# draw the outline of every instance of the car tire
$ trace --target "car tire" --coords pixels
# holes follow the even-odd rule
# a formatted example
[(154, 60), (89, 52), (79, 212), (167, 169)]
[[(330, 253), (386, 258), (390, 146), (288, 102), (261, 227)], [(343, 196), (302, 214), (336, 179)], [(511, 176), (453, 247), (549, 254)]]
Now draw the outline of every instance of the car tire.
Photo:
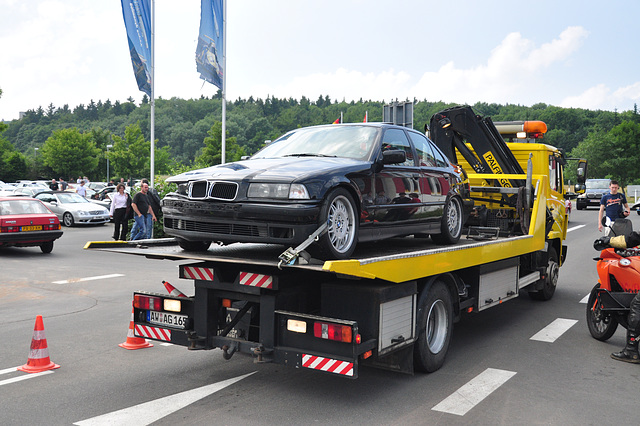
[(186, 251), (197, 252), (203, 252), (208, 250), (212, 242), (200, 241), (190, 241), (186, 240), (178, 239), (178, 243), (181, 248)]
[(51, 253), (53, 249), (54, 243), (53, 241), (48, 241), (48, 242), (41, 244), (40, 247), (41, 251), (46, 254)]
[(419, 371), (429, 373), (436, 371), (443, 365), (450, 343), (453, 331), (453, 306), (451, 293), (442, 281), (436, 280), (421, 291), (418, 303), (416, 341), (414, 348), (414, 367)]
[(433, 241), (439, 244), (444, 244), (449, 245), (457, 243), (461, 237), (463, 221), (462, 203), (458, 197), (451, 197), (445, 207), (443, 212), (443, 216), (441, 220), (440, 233), (431, 235)]
[(74, 219), (72, 214), (68, 212), (65, 212), (63, 215), (63, 223), (66, 227), (70, 227), (74, 225)]
[(322, 206), (320, 216), (319, 227), (326, 222), (328, 226), (327, 231), (321, 236), (319, 242), (324, 254), (333, 259), (347, 259), (353, 254), (358, 240), (359, 227), (357, 210), (351, 194), (345, 188), (336, 188), (328, 194)]

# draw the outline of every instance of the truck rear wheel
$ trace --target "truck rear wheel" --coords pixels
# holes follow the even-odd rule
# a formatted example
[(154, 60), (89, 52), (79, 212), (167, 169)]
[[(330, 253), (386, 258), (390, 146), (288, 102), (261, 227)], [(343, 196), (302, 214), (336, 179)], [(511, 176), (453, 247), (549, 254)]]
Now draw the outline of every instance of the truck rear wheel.
[(430, 285), (425, 287), (421, 292), (418, 304), (417, 327), (417, 339), (414, 349), (414, 365), (417, 370), (430, 373), (439, 369), (444, 363), (452, 335), (453, 315), (453, 307), (451, 294), (445, 284), (441, 281), (436, 280)]
[(549, 300), (553, 297), (556, 288), (559, 275), (559, 271), (558, 256), (554, 248), (550, 247), (548, 251), (548, 262), (546, 270), (546, 277), (542, 289), (534, 292), (529, 292), (530, 297), (535, 300), (540, 300), (544, 301)]

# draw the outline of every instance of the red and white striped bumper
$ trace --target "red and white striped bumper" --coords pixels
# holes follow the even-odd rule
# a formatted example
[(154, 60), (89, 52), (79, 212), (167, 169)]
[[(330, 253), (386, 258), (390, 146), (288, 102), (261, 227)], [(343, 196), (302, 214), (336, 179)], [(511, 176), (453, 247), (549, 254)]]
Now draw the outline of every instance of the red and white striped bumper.
[(302, 367), (323, 371), (346, 376), (354, 376), (354, 364), (351, 362), (344, 361), (328, 358), (306, 354), (302, 354)]
[(135, 337), (142, 337), (157, 340), (171, 342), (171, 330), (166, 329), (157, 327), (145, 326), (146, 325), (135, 324)]

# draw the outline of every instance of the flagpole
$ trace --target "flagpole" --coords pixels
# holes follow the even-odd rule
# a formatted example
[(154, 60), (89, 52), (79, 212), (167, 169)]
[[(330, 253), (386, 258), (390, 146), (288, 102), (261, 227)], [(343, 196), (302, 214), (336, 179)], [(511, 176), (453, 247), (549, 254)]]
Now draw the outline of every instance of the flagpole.
[(150, 133), (150, 186), (154, 187), (155, 169), (154, 146), (155, 142), (155, 95), (154, 91), (155, 79), (155, 65), (154, 61), (155, 37), (155, 0), (152, 0), (151, 5), (151, 86)]
[(225, 164), (226, 160), (226, 77), (227, 73), (226, 60), (227, 28), (227, 0), (224, 0), (223, 5), (223, 51), (222, 66), (223, 70), (222, 83), (222, 123), (221, 146), (221, 164)]

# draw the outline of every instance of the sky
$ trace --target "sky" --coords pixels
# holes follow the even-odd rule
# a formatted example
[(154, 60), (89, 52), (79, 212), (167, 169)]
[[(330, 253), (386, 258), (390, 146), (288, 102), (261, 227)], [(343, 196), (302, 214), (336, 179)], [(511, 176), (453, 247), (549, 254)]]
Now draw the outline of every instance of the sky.
[[(227, 100), (274, 97), (317, 100), (322, 94), (336, 101), (387, 101), (411, 99), (466, 104), (481, 102), (532, 106), (537, 103), (595, 110), (628, 111), (640, 102), (639, 1), (545, 0), (527, 1), (477, 0), (324, 0), (227, 0)], [(120, 0), (0, 0), (0, 120), (12, 120), (28, 109), (83, 105), (100, 101), (125, 101), (131, 96), (138, 104), (144, 95), (137, 88), (130, 59)], [(218, 88), (198, 78), (195, 60), (200, 14), (200, 0), (155, 0), (155, 97), (188, 99), (214, 95)]]

